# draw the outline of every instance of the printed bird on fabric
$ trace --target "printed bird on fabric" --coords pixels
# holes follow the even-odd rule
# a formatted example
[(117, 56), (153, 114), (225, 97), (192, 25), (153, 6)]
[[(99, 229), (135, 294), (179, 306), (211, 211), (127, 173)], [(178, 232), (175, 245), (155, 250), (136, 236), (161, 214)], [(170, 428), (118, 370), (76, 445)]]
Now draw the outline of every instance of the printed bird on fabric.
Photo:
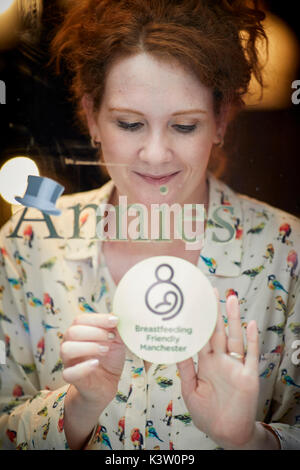
[(21, 266), (21, 275), (22, 273), (21, 277), (23, 284), (27, 282), (27, 274), (24, 268)]
[(173, 385), (173, 380), (165, 377), (160, 376), (155, 379), (157, 383), (160, 387), (164, 389), (168, 388), (168, 387)]
[(36, 370), (36, 366), (35, 363), (31, 363), (33, 364), (19, 364), (27, 375), (34, 372)]
[(46, 261), (41, 264), (40, 267), (42, 269), (46, 269), (51, 270), (56, 262), (57, 261), (57, 257), (55, 256), (53, 257), (52, 257)]
[(21, 264), (21, 262), (24, 262), (30, 264), (28, 265), (32, 265), (32, 263), (31, 263), (22, 256), (18, 250), (16, 250), (13, 255), (16, 260), (17, 264)]
[(192, 419), (190, 414), (188, 413), (183, 414), (185, 415), (179, 414), (181, 415), (175, 415), (174, 418), (177, 419), (187, 425), (191, 423)]
[(75, 287), (72, 285), (68, 285), (64, 282), (66, 281), (59, 280), (55, 281), (59, 284), (68, 292), (72, 291)]
[(31, 225), (27, 225), (24, 230), (23, 233), (24, 243), (30, 247), (28, 248), (32, 248), (32, 242), (34, 238), (34, 233)]
[(266, 252), (264, 256), (262, 256), (266, 259), (269, 259), (270, 263), (271, 263), (274, 257), (275, 252), (274, 247), (272, 243), (271, 243), (267, 245)]
[(59, 340), (59, 341), (61, 345), (64, 339), (64, 336), (62, 332), (57, 332), (57, 336)]
[(133, 367), (131, 368), (132, 370), (132, 378), (136, 378), (139, 377), (144, 369), (143, 367), (139, 367), (137, 368)]
[(34, 395), (34, 396), (29, 399), (29, 403), (33, 403), (31, 402), (36, 399), (42, 395), (42, 392), (40, 391), (38, 392)]
[(5, 349), (6, 357), (9, 357), (10, 355), (10, 338), (6, 333), (5, 336)]
[(270, 377), (275, 366), (275, 364), (271, 362), (268, 366), (264, 371), (265, 372), (261, 372), (263, 373), (258, 376), (264, 378), (268, 378)]
[(296, 251), (294, 250), (290, 250), (287, 257), (287, 263), (289, 270), (290, 268), (290, 274), (292, 278), (298, 265), (298, 255)]
[(79, 306), (80, 310), (84, 312), (96, 312), (86, 301), (84, 297), (80, 297), (78, 298)]
[(15, 278), (7, 278), (12, 287), (16, 290), (19, 290), (23, 284), (23, 282), (22, 278), (17, 279)]
[(83, 277), (83, 271), (81, 266), (79, 264), (77, 267), (76, 276), (75, 274), (74, 278), (79, 281), (79, 285), (81, 286), (82, 285)]
[(16, 448), (16, 450), (28, 450), (28, 443), (24, 441), (25, 442), (20, 443)]
[(288, 292), (276, 278), (276, 276), (272, 274), (268, 276), (268, 287), (272, 290), (282, 290), (287, 293), (289, 293)]
[(54, 303), (53, 298), (48, 294), (50, 293), (44, 293), (43, 296), (43, 304), (47, 311), (52, 313), (54, 316), (57, 312), (58, 314), (58, 311), (54, 309)]
[(209, 272), (212, 274), (216, 273), (217, 263), (213, 258), (208, 258), (201, 255), (200, 254), (200, 258), (204, 261), (205, 265), (209, 268)]
[(63, 363), (61, 359), (58, 359), (58, 360), (55, 365), (53, 369), (52, 368), (51, 373), (54, 373), (63, 369)]
[(6, 432), (6, 434), (9, 440), (13, 443), (17, 442), (16, 441), (17, 436), (17, 432), (13, 430), (7, 429)]
[(221, 190), (219, 189), (216, 191), (220, 193), (220, 204), (223, 205), (227, 206), (231, 206), (231, 204), (229, 200), (227, 195)]
[(283, 321), (282, 323), (275, 325), (273, 325), (267, 328), (267, 331), (271, 331), (278, 334), (278, 335), (282, 335), (284, 331), (285, 324)]
[(253, 227), (247, 231), (247, 234), (251, 233), (253, 234), (257, 234), (261, 233), (264, 228), (266, 224), (267, 223), (263, 222), (258, 225), (254, 227)]
[(265, 220), (269, 220), (269, 218), (268, 213), (264, 210), (260, 211), (256, 211), (254, 208), (250, 208), (250, 210), (254, 212), (257, 217), (263, 217), (267, 219)]
[(48, 417), (48, 420), (46, 424), (42, 425), (43, 433), (43, 440), (46, 440), (47, 439), (48, 431), (49, 433), (50, 421), (50, 417)]
[(0, 322), (1, 320), (6, 321), (10, 323), (12, 323), (12, 320), (8, 317), (0, 310)]
[(106, 281), (104, 277), (101, 277), (101, 285), (99, 295), (97, 301), (98, 302), (100, 301), (104, 294), (108, 293), (108, 287)]
[(47, 406), (43, 407), (37, 414), (40, 416), (46, 416), (44, 417), (48, 416), (48, 410)]
[(262, 265), (259, 266), (255, 268), (249, 269), (248, 269), (242, 272), (243, 275), (246, 275), (250, 277), (250, 279), (254, 279), (265, 267)]
[(45, 350), (45, 338), (43, 337), (38, 341), (37, 346), (37, 354), (36, 356), (39, 362), (44, 363), (43, 354), (44, 356)]
[(158, 435), (156, 430), (153, 425), (153, 421), (151, 420), (147, 420), (146, 425), (146, 437), (152, 437), (157, 439), (161, 442), (165, 442), (161, 439), (160, 439)]
[(296, 323), (292, 322), (293, 323), (290, 323), (288, 327), (292, 332), (292, 333), (296, 335), (300, 335), (300, 323)]
[(115, 397), (118, 402), (121, 403), (127, 403), (128, 400), (132, 392), (132, 385), (130, 385), (129, 390), (127, 395), (126, 395), (118, 390), (117, 393)]
[(277, 345), (271, 352), (271, 353), (275, 353), (280, 354), (283, 352), (284, 348), (284, 343)]
[(276, 310), (283, 311), (285, 315), (287, 312), (287, 307), (281, 296), (276, 296), (275, 301), (276, 299), (276, 306), (277, 304)]
[(5, 257), (8, 257), (8, 253), (6, 249), (4, 247), (0, 247), (1, 260), (2, 259), (3, 261)]
[(64, 426), (64, 409), (61, 409), (60, 412), (58, 421), (57, 426), (58, 432), (63, 432)]
[(291, 242), (287, 240), (286, 239), (290, 236), (291, 232), (291, 226), (287, 223), (283, 223), (279, 228), (279, 234), (277, 238), (277, 240), (281, 240), (282, 243), (291, 244)]
[(119, 436), (119, 440), (122, 442), (124, 441), (125, 425), (125, 416), (122, 416), (118, 423), (118, 430), (117, 435)]
[(235, 217), (233, 217), (234, 225), (236, 231), (235, 235), (235, 239), (238, 240), (240, 240), (242, 238), (243, 234), (243, 227), (240, 222), (240, 219)]
[(135, 449), (138, 447), (139, 450), (142, 450), (142, 448), (144, 441), (143, 436), (139, 429), (140, 428), (133, 428), (131, 432), (131, 442), (132, 442)]
[(173, 403), (172, 400), (168, 403), (165, 413), (165, 418), (162, 420), (169, 426), (171, 424), (172, 416), (173, 407), (172, 404)]
[(111, 450), (113, 450), (112, 449), (109, 437), (107, 433), (107, 430), (105, 426), (102, 426), (101, 425), (99, 434), (100, 442), (106, 446)]
[(13, 410), (16, 406), (20, 405), (20, 401), (18, 398), (15, 400), (10, 401), (7, 405), (4, 406), (2, 411), (5, 413), (6, 413), (10, 414), (11, 410)]
[(60, 393), (57, 397), (52, 407), (55, 408), (58, 406), (58, 405), (66, 395), (66, 392), (62, 392), (64, 393)]
[(31, 292), (26, 292), (26, 296), (28, 300), (29, 305), (33, 307), (42, 306), (43, 304), (41, 300), (34, 296), (35, 295)]
[(12, 394), (15, 398), (19, 397), (24, 396), (24, 391), (22, 387), (18, 384), (16, 384), (13, 389)]
[(286, 385), (290, 386), (294, 386), (298, 388), (300, 388), (300, 385), (296, 384), (292, 378), (288, 375), (287, 374), (287, 370), (285, 369), (284, 368), (281, 372), (281, 382)]
[(29, 326), (27, 321), (24, 315), (20, 314), (19, 313), (19, 318), (22, 323), (23, 326), (26, 332), (29, 333)]
[(158, 364), (155, 369), (153, 373), (153, 376), (157, 374), (156, 373), (159, 371), (163, 371), (161, 370), (167, 369), (167, 365), (163, 364)]
[(50, 330), (56, 330), (60, 327), (57, 326), (49, 325), (49, 323), (46, 323), (43, 319), (42, 324), (45, 331), (46, 332)]

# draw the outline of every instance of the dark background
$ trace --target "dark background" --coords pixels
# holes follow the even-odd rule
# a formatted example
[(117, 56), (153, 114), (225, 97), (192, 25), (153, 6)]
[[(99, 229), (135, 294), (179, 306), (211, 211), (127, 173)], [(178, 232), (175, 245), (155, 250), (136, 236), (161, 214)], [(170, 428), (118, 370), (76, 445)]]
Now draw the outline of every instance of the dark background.
[[(45, 0), (42, 19), (42, 29), (39, 41), (34, 46), (22, 42), (6, 50), (0, 50), (0, 79), (6, 82), (7, 100), (5, 105), (0, 106), (0, 166), (12, 156), (27, 155), (37, 163), (41, 175), (51, 177), (65, 186), (65, 194), (92, 189), (100, 186), (107, 180), (107, 176), (97, 166), (65, 165), (65, 157), (81, 160), (97, 160), (96, 151), (91, 148), (89, 139), (80, 133), (75, 121), (73, 108), (69, 100), (65, 74), (57, 78), (52, 67), (47, 66), (49, 59), (48, 47), (55, 27), (60, 21), (60, 11), (57, 1)], [(237, 191), (265, 202), (300, 217), (300, 176), (298, 158), (298, 137), (300, 133), (300, 107), (291, 103), (282, 109), (267, 109), (245, 110), (236, 118), (229, 128), (224, 147), (219, 156), (226, 162), (215, 174)], [(268, 1), (264, 2), (270, 12), (276, 14), (288, 24), (300, 41), (300, 24), (295, 7), (296, 1)], [(0, 196), (0, 226), (9, 218), (9, 207)], [(300, 69), (294, 79), (300, 78)]]

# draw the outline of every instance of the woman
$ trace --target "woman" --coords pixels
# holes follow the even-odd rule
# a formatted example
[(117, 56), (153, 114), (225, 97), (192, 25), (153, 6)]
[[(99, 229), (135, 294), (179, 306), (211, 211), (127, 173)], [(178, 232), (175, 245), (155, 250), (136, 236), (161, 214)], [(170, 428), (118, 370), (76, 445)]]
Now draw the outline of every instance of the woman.
[[(297, 219), (268, 205), (235, 193), (206, 170), (213, 146), (222, 143), (232, 109), (240, 105), (252, 72), (261, 83), (260, 69), (256, 53), (256, 39), (265, 37), (261, 24), (263, 16), (254, 3), (246, 7), (239, 1), (149, 0), (139, 1), (87, 0), (73, 5), (53, 43), (53, 49), (59, 61), (63, 55), (74, 74), (72, 87), (80, 116), (90, 135), (93, 145), (101, 146), (101, 154), (112, 180), (98, 190), (62, 197), (58, 203), (63, 215), (52, 223), (48, 217), (31, 223), (33, 238), (30, 248), (21, 234), (29, 220), (40, 218), (39, 211), (16, 215), (2, 230), (3, 298), (2, 335), (7, 347), (7, 366), (2, 366), (2, 397), (1, 438), (5, 448), (88, 449), (271, 449), (300, 448), (300, 432), (298, 428), (300, 376), (294, 346), (299, 328), (299, 278), (297, 268), (297, 252), (300, 246), (300, 225)], [(128, 269), (142, 259), (161, 254), (181, 257), (197, 265), (210, 280), (220, 301), (217, 326), (210, 340), (197, 356), (177, 364), (168, 365), (147, 363), (134, 355), (124, 344), (117, 331), (118, 318), (110, 311), (116, 286)], [(95, 220), (90, 215), (100, 202), (118, 205), (120, 196), (127, 196), (127, 203), (141, 203), (149, 207), (154, 203), (204, 203), (207, 211), (205, 243), (201, 250), (187, 250), (181, 239), (166, 243), (100, 242), (95, 236)], [(222, 243), (228, 234), (215, 218), (220, 205), (225, 219), (236, 227), (230, 243)]]

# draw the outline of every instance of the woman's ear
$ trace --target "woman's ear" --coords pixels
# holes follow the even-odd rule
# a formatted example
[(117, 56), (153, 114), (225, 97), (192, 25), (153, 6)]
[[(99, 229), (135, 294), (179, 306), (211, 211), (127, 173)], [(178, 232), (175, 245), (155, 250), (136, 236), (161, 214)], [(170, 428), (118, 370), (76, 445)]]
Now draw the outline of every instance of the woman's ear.
[(95, 141), (101, 141), (100, 137), (94, 109), (94, 103), (92, 97), (88, 94), (84, 94), (81, 100), (81, 104), (85, 114), (91, 138)]
[(219, 113), (217, 117), (216, 118), (216, 133), (214, 141), (215, 144), (219, 144), (224, 140), (225, 132), (226, 134), (227, 127), (231, 119), (232, 109), (232, 108), (231, 104), (225, 104), (223, 105), (222, 105)]

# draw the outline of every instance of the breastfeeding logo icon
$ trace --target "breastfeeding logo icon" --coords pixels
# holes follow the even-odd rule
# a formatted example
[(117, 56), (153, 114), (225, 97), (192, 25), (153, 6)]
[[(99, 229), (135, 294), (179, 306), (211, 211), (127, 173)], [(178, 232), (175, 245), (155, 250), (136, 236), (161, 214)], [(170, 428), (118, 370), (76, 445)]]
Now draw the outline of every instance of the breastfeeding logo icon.
[(162, 320), (170, 320), (179, 314), (183, 306), (183, 295), (181, 289), (172, 280), (174, 276), (174, 269), (168, 264), (160, 264), (155, 271), (156, 282), (147, 289), (145, 297), (145, 302), (148, 309), (153, 313), (162, 317)]
[(216, 325), (218, 309), (216, 297), (212, 286), (206, 277), (197, 266), (184, 259), (172, 256), (155, 256), (143, 260), (137, 263), (128, 270), (118, 284), (113, 301), (113, 312), (119, 317), (118, 330), (122, 339), (131, 352), (143, 360), (158, 364), (173, 364), (192, 357), (206, 344), (213, 332)]

